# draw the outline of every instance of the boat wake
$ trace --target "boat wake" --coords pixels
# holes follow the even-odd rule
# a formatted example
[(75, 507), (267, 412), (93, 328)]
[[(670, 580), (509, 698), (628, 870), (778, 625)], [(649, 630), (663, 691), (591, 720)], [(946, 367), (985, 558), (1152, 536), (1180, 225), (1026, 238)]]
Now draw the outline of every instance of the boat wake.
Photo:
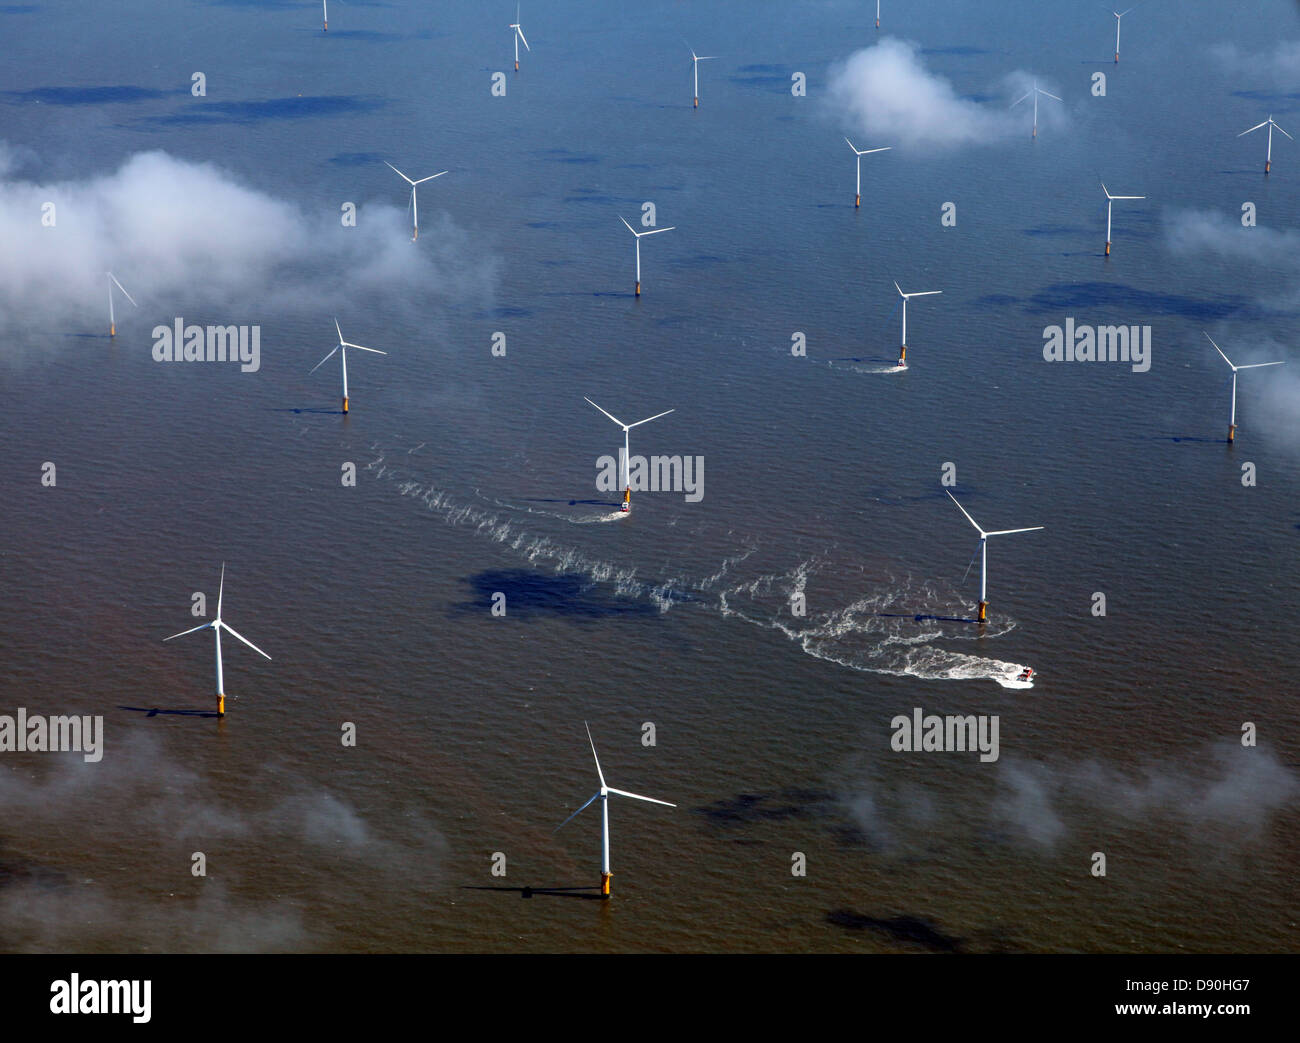
[[(1032, 688), (1032, 682), (1018, 681), (1023, 665), (962, 652), (960, 644), (980, 638), (967, 606), (950, 589), (901, 577), (869, 575), (861, 563), (846, 562), (833, 546), (784, 568), (773, 568), (757, 538), (730, 532), (726, 535), (741, 545), (707, 576), (661, 566), (653, 571), (594, 557), (569, 541), (528, 528), (528, 518), (551, 519), (578, 525), (626, 519), (624, 512), (568, 514), (543, 508), (491, 500), (478, 494), (481, 505), (463, 501), (391, 463), (381, 447), (371, 446), (374, 456), (362, 471), (456, 528), (464, 528), (505, 548), (529, 564), (612, 587), (617, 596), (645, 600), (665, 613), (678, 604), (689, 604), (784, 635), (809, 655), (859, 671), (934, 680), (991, 680), (1005, 688)], [(826, 587), (843, 585), (844, 577), (857, 572), (873, 591), (839, 607), (816, 611), (811, 606), (835, 603), (836, 595)], [(1015, 629), (1015, 621), (994, 615), (983, 629), (983, 636), (992, 640)]]

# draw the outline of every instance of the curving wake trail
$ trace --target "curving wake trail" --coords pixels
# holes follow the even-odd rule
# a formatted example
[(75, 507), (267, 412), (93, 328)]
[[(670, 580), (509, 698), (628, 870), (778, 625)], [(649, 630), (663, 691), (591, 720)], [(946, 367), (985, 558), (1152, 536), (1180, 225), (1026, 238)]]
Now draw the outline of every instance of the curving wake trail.
[[(388, 453), (372, 445), (375, 456), (362, 471), (456, 528), (463, 528), (504, 547), (529, 564), (584, 577), (589, 585), (610, 584), (619, 596), (646, 600), (664, 614), (677, 604), (697, 606), (785, 635), (809, 655), (859, 671), (936, 680), (991, 680), (1006, 688), (1031, 688), (1033, 683), (1017, 680), (1024, 666), (943, 647), (979, 638), (963, 604), (937, 585), (890, 577), (870, 579), (860, 565), (835, 559), (832, 548), (782, 569), (764, 563), (763, 548), (754, 537), (728, 532), (741, 546), (708, 575), (695, 575), (663, 565), (651, 575), (641, 575), (639, 567), (598, 559), (567, 540), (526, 527), (532, 517), (579, 525), (626, 519), (625, 513), (584, 510), (571, 514), (530, 506), (519, 506), (477, 494), (480, 504), (465, 502), (389, 462)], [(832, 600), (820, 587), (855, 570), (876, 589), (846, 605), (811, 613), (805, 606)], [(984, 629), (984, 637), (996, 638), (1015, 628), (1013, 620), (993, 617)], [(809, 584), (819, 584), (817, 597), (808, 598)], [(802, 598), (803, 615), (791, 607)]]

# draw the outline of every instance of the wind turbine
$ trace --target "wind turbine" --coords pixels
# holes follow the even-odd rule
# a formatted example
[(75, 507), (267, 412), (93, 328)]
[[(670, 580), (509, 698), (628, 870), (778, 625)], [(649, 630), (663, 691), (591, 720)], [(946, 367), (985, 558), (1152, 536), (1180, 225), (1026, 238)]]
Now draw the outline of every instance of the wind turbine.
[(1112, 10), (1112, 14), (1116, 17), (1117, 21), (1116, 30), (1116, 40), (1114, 61), (1117, 65), (1119, 60), (1121, 20), (1124, 15), (1131, 12), (1134, 8), (1129, 8), (1122, 12)]
[(1290, 139), (1294, 140), (1291, 135), (1281, 128), (1272, 118), (1271, 113), (1267, 120), (1245, 131), (1237, 136), (1240, 137), (1267, 126), (1268, 128), (1268, 141), (1265, 170), (1266, 175), (1270, 172), (1271, 166), (1271, 140), (1274, 127), (1280, 132)]
[(584, 722), (592, 749), (600, 781), (600, 789), (593, 796), (566, 819), (555, 831), (556, 832), (598, 799), (601, 801), (601, 895), (606, 899), (610, 897), (612, 872), (610, 869), (608, 795), (614, 794), (651, 803), (672, 807), (678, 806), (665, 801), (636, 794), (607, 786), (592, 739), (589, 726)]
[(396, 172), (411, 185), (411, 194), (410, 201), (413, 211), (413, 243), (418, 237), (418, 206), (416, 190), (417, 185), (447, 174), (446, 170), (419, 180), (412, 180), (395, 167), (385, 161), (388, 166)]
[(210, 628), (214, 632), (216, 659), (216, 683), (217, 713), (218, 717), (224, 717), (224, 694), (221, 643), (221, 633), (223, 629), (270, 661), (271, 657), (238, 633), (221, 619), (221, 615), (224, 584), (224, 561), (222, 567), (216, 618), (207, 623), (164, 639), (166, 641)]
[(1116, 200), (1141, 200), (1147, 198), (1143, 196), (1121, 195), (1111, 195), (1102, 181), (1103, 190), (1108, 199), (1107, 218), (1107, 228), (1105, 248), (1105, 256), (1109, 256), (1111, 251), (1112, 203)]
[(1232, 381), (1232, 398), (1230, 422), (1227, 441), (1232, 445), (1235, 437), (1235, 406), (1238, 370), (1252, 368), (1259, 368), (1283, 364), (1285, 360), (1276, 362), (1242, 365), (1233, 364), (1208, 334), (1208, 332), (1203, 331), (1211, 343), (1232, 369), (1233, 376)]
[(978, 623), (986, 623), (987, 593), (987, 552), (986, 539), (990, 536), (1041, 530), (1045, 527), (1040, 526), (1008, 530), (986, 531), (981, 528), (948, 490), (945, 490), (962, 513), (977, 531), (980, 536), (978, 550), (981, 557), (981, 568), (980, 597), (978, 605)]
[(857, 157), (856, 163), (857, 167), (855, 209), (860, 207), (861, 170), (860, 161), (862, 156), (892, 149), (892, 147), (880, 147), (872, 149), (862, 150), (858, 150), (846, 136), (845, 141), (854, 152)]
[(514, 32), (515, 70), (519, 71), (519, 57), (518, 46), (521, 39), (524, 44), (527, 51), (531, 50), (523, 33), (520, 21), (520, 13), (519, 6), (517, 3), (517, 21), (509, 26)]
[(116, 285), (117, 287), (132, 305), (138, 307), (135, 301), (110, 271), (105, 273), (110, 281), (108, 288), (108, 295), (110, 314), (110, 338), (115, 337), (115, 318), (113, 296), (113, 286)]
[(910, 297), (940, 294), (944, 291), (927, 291), (904, 293), (896, 282), (893, 283), (903, 300), (902, 329), (902, 342), (898, 366), (906, 369), (906, 354), (907, 350), (906, 339), (906, 313), (907, 303)]
[(323, 12), (324, 31), (328, 32), (328, 19), (327, 0), (322, 0)]
[(676, 409), (672, 409), (631, 424), (626, 424), (584, 396), (585, 400), (622, 428), (625, 439), (623, 455), (623, 482), (625, 486), (625, 494), (621, 510), (627, 513), (630, 509), (630, 470), (629, 437), (628, 433), (630, 429), (673, 412)]
[(636, 238), (636, 271), (635, 296), (639, 297), (641, 293), (641, 271), (639, 249), (639, 241), (641, 237), (673, 230), (675, 226), (653, 229), (638, 233), (620, 214), (620, 219)]
[(694, 107), (698, 108), (699, 99), (698, 96), (699, 91), (698, 86), (698, 62), (702, 60), (716, 60), (719, 56), (699, 56), (691, 49), (693, 64), (694, 88)]
[(1037, 131), (1038, 101), (1038, 95), (1044, 95), (1059, 101), (1063, 100), (1057, 96), (1037, 87), (1037, 82), (1035, 78), (1033, 89), (1011, 104), (1011, 109), (1028, 98), (1032, 95), (1034, 102), (1034, 113), (1032, 137), (1036, 139)]
[(350, 347), (359, 350), (385, 355), (387, 352), (350, 343), (343, 340), (337, 319), (335, 319), (339, 340), (338, 344), (310, 371), (309, 376), (317, 370), (337, 352), (341, 351), (342, 373), (342, 412), (346, 415), (349, 410), (349, 404), (346, 363), (346, 349)]

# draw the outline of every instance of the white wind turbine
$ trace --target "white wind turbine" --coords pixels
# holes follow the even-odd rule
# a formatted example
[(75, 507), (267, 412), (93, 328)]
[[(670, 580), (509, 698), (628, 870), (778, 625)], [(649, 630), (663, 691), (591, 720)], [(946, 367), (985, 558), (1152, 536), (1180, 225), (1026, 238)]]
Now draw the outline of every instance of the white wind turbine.
[(1268, 126), (1268, 142), (1266, 158), (1265, 173), (1268, 174), (1271, 169), (1271, 142), (1273, 129), (1275, 128), (1289, 139), (1294, 140), (1294, 138), (1276, 123), (1272, 118), (1271, 113), (1267, 120), (1239, 134), (1238, 137), (1244, 136), (1264, 127)]
[(601, 801), (601, 892), (603, 898), (610, 897), (612, 872), (610, 869), (608, 795), (613, 794), (670, 807), (678, 806), (672, 803), (636, 794), (607, 786), (591, 736), (589, 725), (585, 723), (600, 781), (600, 789), (591, 798), (573, 813), (557, 828), (556, 832), (598, 799)]
[(342, 374), (342, 413), (347, 414), (349, 410), (349, 401), (347, 380), (346, 353), (347, 347), (387, 356), (387, 352), (346, 342), (342, 337), (337, 319), (335, 319), (339, 340), (335, 347), (309, 372), (309, 376), (318, 369), (337, 352), (341, 352)]
[(1044, 95), (1055, 100), (1062, 101), (1059, 97), (1049, 92), (1037, 87), (1037, 81), (1035, 78), (1032, 90), (1011, 104), (1011, 109), (1028, 98), (1032, 95), (1034, 102), (1033, 131), (1031, 136), (1036, 138), (1037, 132), (1038, 102), (1038, 95)]
[(625, 440), (622, 464), (622, 476), (625, 489), (624, 499), (621, 510), (627, 513), (630, 509), (630, 476), (629, 433), (630, 429), (673, 412), (675, 408), (630, 424), (626, 424), (584, 396), (587, 401), (607, 417), (622, 428)]
[(911, 297), (940, 294), (944, 291), (924, 291), (908, 293), (904, 293), (895, 280), (894, 284), (903, 300), (902, 323), (902, 342), (898, 367), (906, 368), (906, 354), (907, 350), (906, 339), (907, 328), (906, 319), (907, 302)]
[(950, 492), (945, 490), (962, 513), (977, 531), (979, 535), (979, 542), (978, 551), (981, 557), (981, 567), (980, 596), (978, 606), (978, 623), (986, 623), (987, 593), (987, 537), (991, 536), (1018, 533), (1032, 531), (1039, 531), (1045, 527), (1040, 526), (1008, 530), (988, 531), (983, 530), (965, 510)]
[(1235, 407), (1237, 383), (1237, 372), (1242, 369), (1257, 368), (1284, 364), (1285, 360), (1273, 362), (1243, 365), (1233, 364), (1209, 335), (1208, 332), (1203, 331), (1207, 338), (1232, 370), (1231, 414), (1227, 440), (1229, 444), (1233, 444), (1235, 437)]
[(1112, 207), (1113, 200), (1142, 200), (1146, 198), (1145, 196), (1124, 195), (1114, 195), (1110, 194), (1103, 181), (1102, 183), (1103, 190), (1106, 195), (1108, 200), (1107, 217), (1107, 227), (1105, 249), (1105, 256), (1109, 257), (1111, 249)]
[(522, 31), (519, 6), (517, 3), (517, 21), (509, 26), (514, 32), (515, 70), (519, 71), (519, 54), (518, 47), (521, 39), (527, 51), (531, 50)]
[(893, 149), (890, 147), (881, 147), (864, 150), (858, 150), (846, 136), (845, 141), (854, 152), (857, 158), (856, 163), (857, 168), (856, 183), (855, 208), (860, 208), (861, 186), (861, 166), (860, 164), (862, 156)]
[(110, 338), (115, 337), (115, 319), (113, 293), (113, 286), (116, 285), (117, 287), (132, 305), (138, 307), (135, 301), (111, 272), (105, 272), (109, 280), (108, 293), (110, 316)]
[(216, 618), (199, 626), (164, 639), (166, 641), (210, 628), (214, 632), (216, 661), (216, 683), (217, 713), (218, 717), (224, 717), (224, 690), (221, 645), (221, 633), (222, 629), (270, 661), (271, 657), (238, 633), (221, 619), (224, 584), (224, 561), (222, 567)]
[(1129, 8), (1122, 12), (1112, 10), (1112, 14), (1116, 17), (1117, 22), (1116, 29), (1116, 37), (1114, 61), (1117, 64), (1119, 60), (1121, 22), (1124, 15), (1131, 12), (1134, 8)]
[(413, 180), (385, 160), (385, 163), (411, 185), (410, 203), (413, 213), (413, 243), (418, 237), (418, 206), (416, 186), (448, 173), (446, 170), (419, 180)]
[(641, 293), (641, 270), (639, 248), (639, 242), (641, 237), (673, 230), (676, 226), (669, 226), (662, 228), (657, 228), (642, 232), (637, 232), (620, 214), (620, 219), (636, 238), (636, 269), (635, 296), (639, 297)]
[(698, 76), (698, 62), (702, 60), (716, 60), (719, 56), (699, 56), (691, 49), (693, 64), (694, 92), (694, 107), (698, 108), (699, 99)]

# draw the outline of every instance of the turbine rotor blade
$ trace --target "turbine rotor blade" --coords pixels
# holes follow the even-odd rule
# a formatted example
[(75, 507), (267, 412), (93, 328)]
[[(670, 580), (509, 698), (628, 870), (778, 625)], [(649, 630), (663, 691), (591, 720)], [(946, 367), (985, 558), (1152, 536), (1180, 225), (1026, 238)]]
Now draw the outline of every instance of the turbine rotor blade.
[(1033, 91), (1027, 93), (1020, 98), (1013, 102), (1010, 107), (1014, 108), (1014, 107), (1033, 95)]
[(637, 233), (633, 233), (639, 237), (646, 236), (675, 229), (675, 226), (667, 226), (667, 227), (651, 229), (643, 232)]
[(1059, 101), (1063, 101), (1063, 99), (1047, 91), (1040, 89), (1036, 88), (1040, 94), (1043, 94), (1054, 99)]
[(608, 788), (605, 781), (598, 757), (590, 731), (589, 725), (584, 721), (587, 732), (593, 753), (601, 783), (602, 789)]
[(384, 351), (346, 342), (341, 342), (341, 346), (346, 347), (351, 347), (355, 349), (383, 355), (387, 355), (388, 353)]
[(1238, 369), (1257, 368), (1285, 364), (1285, 360), (1280, 361), (1255, 364), (1241, 365), (1234, 368)]
[(632, 234), (637, 235), (637, 233), (627, 221), (620, 215), (620, 219), (625, 225)]
[(179, 637), (213, 627), (213, 621), (209, 622), (163, 639), (165, 641), (169, 641)]
[(386, 165), (387, 165), (401, 176), (402, 178), (410, 183), (414, 184), (414, 182), (396, 167), (386, 161), (385, 160)]
[(1273, 127), (1286, 136), (1290, 139), (1294, 141), (1294, 138), (1276, 123), (1273, 123)]
[(413, 185), (417, 185), (444, 175), (449, 172), (445, 170), (434, 175), (412, 182)]
[(627, 426), (629, 429), (666, 415), (675, 411), (675, 409), (671, 409), (628, 425)]
[(677, 805), (672, 803), (636, 794), (607, 786), (608, 792), (635, 799), (671, 807), (676, 807)]
[(221, 616), (221, 612), (224, 586), (224, 572), (225, 564), (223, 560), (219, 585), (219, 595), (216, 618), (219, 620)]
[(620, 426), (626, 428), (622, 421), (618, 419), (588, 398), (584, 396), (584, 400), (587, 401), (601, 412), (607, 417)]
[(553, 832), (558, 832), (562, 827), (573, 819), (583, 810), (584, 810), (600, 797), (600, 793), (596, 792), (590, 799), (564, 820)]
[(1008, 530), (998, 530), (985, 533), (986, 536), (1009, 534), (1032, 531), (1038, 531), (1046, 528), (1042, 526), (1036, 526), (1034, 527), (1020, 528)]
[(111, 272), (107, 272), (108, 276), (112, 281), (133, 305), (138, 307), (138, 305), (131, 296)]
[(309, 376), (318, 369), (336, 353), (339, 349), (341, 345), (336, 345), (321, 361), (317, 363), (309, 373)]
[(1203, 331), (1203, 333), (1221, 356), (1235, 371), (1237, 368), (1223, 352), (1212, 338), (1210, 338), (1208, 332)]
[(269, 660), (272, 658), (251, 642), (245, 638), (223, 621), (215, 621), (214, 625), (224, 629), (237, 639)]
[(530, 51), (531, 50), (525, 37), (522, 30), (521, 26), (517, 25), (516, 28), (522, 42), (524, 43), (526, 50)]
[(982, 529), (949, 491), (945, 489), (945, 491), (972, 525), (980, 533), (981, 537), (987, 535)]

